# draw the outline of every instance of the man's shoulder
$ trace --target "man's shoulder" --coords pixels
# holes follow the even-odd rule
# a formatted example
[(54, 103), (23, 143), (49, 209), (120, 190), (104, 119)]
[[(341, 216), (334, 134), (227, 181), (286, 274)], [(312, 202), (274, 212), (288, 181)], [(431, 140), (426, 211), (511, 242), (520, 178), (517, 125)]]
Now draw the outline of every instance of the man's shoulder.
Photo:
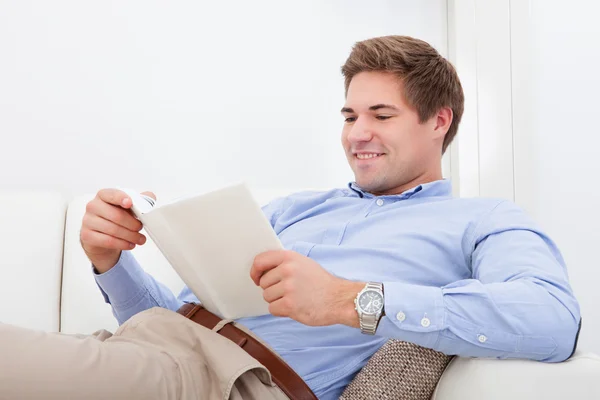
[(503, 213), (509, 211), (522, 213), (523, 211), (519, 206), (509, 199), (502, 198), (480, 197), (467, 197), (463, 198), (459, 197), (453, 197), (451, 201), (455, 207), (460, 208), (471, 213), (475, 216), (480, 214), (485, 215), (499, 213)]
[(475, 215), (480, 214), (484, 216), (488, 215), (525, 214), (525, 211), (513, 201), (505, 198), (487, 197), (467, 197), (463, 198), (459, 197), (455, 197), (453, 200), (457, 206), (470, 211)]

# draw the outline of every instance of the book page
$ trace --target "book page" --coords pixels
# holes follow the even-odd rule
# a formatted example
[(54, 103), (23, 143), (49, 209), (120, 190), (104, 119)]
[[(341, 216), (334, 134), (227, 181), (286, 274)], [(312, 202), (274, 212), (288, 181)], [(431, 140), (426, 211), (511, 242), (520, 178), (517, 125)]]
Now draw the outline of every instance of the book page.
[(250, 271), (254, 258), (263, 251), (283, 249), (280, 242), (257, 202), (255, 201), (246, 185), (239, 184), (209, 193), (187, 198), (155, 208), (141, 216), (147, 232), (182, 279), (208, 310), (222, 317), (231, 319), (268, 314), (268, 303), (262, 298), (262, 289), (256, 286), (250, 277)]

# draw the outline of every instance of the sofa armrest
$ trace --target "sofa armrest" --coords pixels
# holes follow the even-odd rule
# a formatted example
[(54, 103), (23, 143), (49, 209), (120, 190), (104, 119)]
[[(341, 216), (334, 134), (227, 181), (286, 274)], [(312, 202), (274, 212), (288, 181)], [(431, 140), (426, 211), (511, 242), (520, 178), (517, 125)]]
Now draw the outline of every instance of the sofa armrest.
[(600, 357), (590, 353), (583, 353), (578, 351), (567, 361), (560, 363), (546, 363), (522, 360), (506, 360), (467, 358), (455, 357), (449, 364), (441, 378), (432, 399), (437, 400), (506, 400), (529, 400), (600, 399)]

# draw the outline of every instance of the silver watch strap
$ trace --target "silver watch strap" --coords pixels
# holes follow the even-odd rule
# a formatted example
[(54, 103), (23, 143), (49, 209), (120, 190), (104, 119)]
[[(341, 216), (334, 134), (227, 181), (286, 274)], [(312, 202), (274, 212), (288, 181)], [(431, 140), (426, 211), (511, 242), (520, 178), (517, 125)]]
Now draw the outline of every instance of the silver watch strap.
[[(376, 331), (381, 313), (376, 315), (372, 314), (368, 314), (362, 313), (359, 317), (360, 326), (361, 332), (365, 334), (369, 334), (373, 335)], [(366, 284), (365, 290), (373, 289), (383, 293), (383, 287), (382, 283), (370, 282)]]
[(365, 334), (369, 334), (374, 335), (376, 331), (377, 325), (377, 317), (374, 315), (366, 314), (362, 314), (361, 318), (360, 319), (360, 324), (361, 332)]

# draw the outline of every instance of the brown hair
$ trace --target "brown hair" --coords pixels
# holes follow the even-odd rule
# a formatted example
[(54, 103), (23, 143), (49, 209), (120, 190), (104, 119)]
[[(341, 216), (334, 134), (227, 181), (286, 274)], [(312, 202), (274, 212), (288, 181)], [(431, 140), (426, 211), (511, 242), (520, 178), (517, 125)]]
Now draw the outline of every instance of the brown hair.
[(450, 107), (453, 113), (453, 119), (444, 139), (442, 150), (443, 154), (456, 135), (464, 108), (464, 94), (459, 78), (452, 64), (444, 58), (429, 44), (421, 40), (405, 36), (384, 36), (357, 42), (353, 47), (351, 53), (341, 69), (345, 79), (345, 90), (346, 96), (352, 77), (361, 72), (372, 71), (391, 72), (404, 82), (404, 96), (408, 104), (416, 109), (421, 123), (431, 119), (442, 107)]

